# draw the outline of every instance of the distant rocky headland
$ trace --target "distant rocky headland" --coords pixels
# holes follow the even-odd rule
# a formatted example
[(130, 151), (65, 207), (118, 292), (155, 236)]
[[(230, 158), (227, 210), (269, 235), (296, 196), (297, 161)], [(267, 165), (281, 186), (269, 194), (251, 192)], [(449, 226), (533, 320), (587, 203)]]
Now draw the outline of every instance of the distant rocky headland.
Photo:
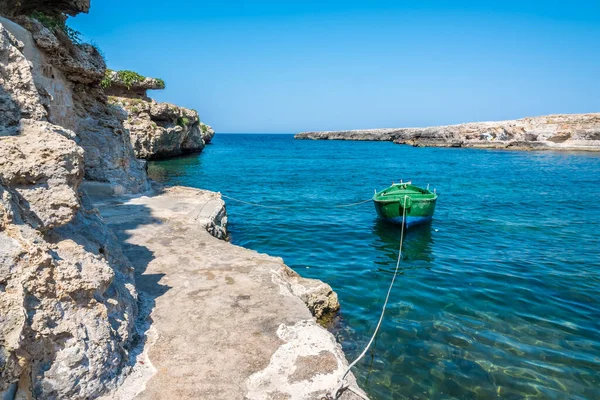
[(332, 140), (383, 141), (392, 141), (398, 144), (406, 144), (415, 146), (500, 148), (526, 150), (573, 150), (600, 151), (600, 113), (590, 113), (588, 114), (560, 114), (493, 122), (476, 122), (453, 125), (418, 128), (400, 128), (335, 131), (303, 132), (295, 135), (295, 139)]

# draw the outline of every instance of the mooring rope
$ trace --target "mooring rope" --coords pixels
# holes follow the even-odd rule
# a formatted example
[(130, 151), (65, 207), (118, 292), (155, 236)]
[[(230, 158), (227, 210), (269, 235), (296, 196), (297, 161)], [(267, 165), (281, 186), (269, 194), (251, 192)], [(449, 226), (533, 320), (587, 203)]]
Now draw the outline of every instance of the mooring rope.
[(249, 202), (241, 200), (228, 196), (225, 195), (221, 193), (221, 195), (222, 197), (245, 204), (251, 205), (264, 208), (277, 209), (281, 209), (284, 207), (271, 206), (261, 205), (261, 204)]
[[(221, 193), (221, 196), (230, 200), (245, 204), (263, 208), (274, 209), (283, 209), (288, 207), (269, 206), (261, 204), (246, 201), (238, 199), (225, 195)], [(347, 207), (354, 206), (366, 203), (372, 201), (372, 199), (368, 199), (363, 201), (355, 203), (345, 204), (333, 206), (334, 208)]]
[[(399, 252), (394, 272), (384, 303), (380, 317), (372, 336), (367, 345), (362, 352), (348, 367), (341, 378), (338, 386), (329, 394), (323, 399), (328, 400), (339, 399), (345, 390), (349, 390), (358, 396), (364, 399), (368, 399), (366, 397), (349, 386), (345, 378), (351, 370), (366, 354), (376, 337), (382, 323), (393, 286), (398, 272), (402, 257), (402, 250), (404, 237), (406, 213), (406, 204), (408, 196), (404, 196), (401, 234), (399, 246)], [(275, 209), (282, 209), (286, 207), (269, 206), (237, 199), (232, 197), (221, 194), (222, 197), (245, 204), (264, 208)], [(369, 199), (360, 202), (333, 206), (336, 207), (348, 207), (363, 204), (373, 200)]]
[[(404, 198), (404, 203), (402, 221), (401, 235), (399, 247), (399, 253), (395, 269), (385, 300), (380, 317), (374, 332), (363, 352), (350, 364), (340, 380), (339, 384), (330, 395), (327, 396), (326, 399), (339, 399), (339, 398), (345, 390), (349, 389), (349, 385), (345, 378), (353, 367), (363, 358), (374, 341), (382, 323), (388, 302), (398, 271), (401, 262), (405, 225), (407, 195)], [(357, 391), (351, 391), (358, 395)], [(364, 398), (364, 396), (360, 395), (359, 396)]]
[(371, 200), (373, 199), (368, 199), (360, 202), (347, 204), (333, 206), (337, 208), (340, 207), (348, 207), (363, 204), (367, 202), (373, 201)]

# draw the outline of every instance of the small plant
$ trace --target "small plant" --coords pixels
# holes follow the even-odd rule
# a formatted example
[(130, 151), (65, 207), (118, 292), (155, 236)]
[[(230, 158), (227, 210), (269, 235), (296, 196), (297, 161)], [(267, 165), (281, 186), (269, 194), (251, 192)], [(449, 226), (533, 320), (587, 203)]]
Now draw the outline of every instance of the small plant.
[(164, 89), (166, 87), (165, 83), (163, 79), (157, 78), (156, 80), (160, 89)]
[(189, 125), (190, 121), (191, 120), (187, 117), (178, 117), (177, 120), (177, 125), (183, 128), (187, 127)]
[(56, 33), (61, 30), (73, 43), (78, 44), (80, 43), (80, 32), (66, 25), (64, 15), (56, 16), (50, 16), (38, 11), (31, 13), (30, 16), (38, 21), (47, 28)]
[(95, 50), (101, 57), (105, 62), (106, 64), (106, 57), (105, 53), (101, 50), (98, 44), (93, 41), (91, 41), (91, 45)]
[(201, 123), (200, 126), (201, 132), (205, 134), (208, 133), (208, 127), (203, 123)]
[(142, 81), (147, 78), (133, 71), (127, 70), (122, 70), (117, 72), (117, 76), (118, 80), (122, 82), (129, 91), (133, 85)]
[(112, 85), (112, 74), (114, 71), (110, 69), (106, 69), (105, 72), (104, 76), (100, 84), (102, 88), (106, 89)]
[[(129, 91), (136, 84), (143, 82), (147, 78), (141, 75), (136, 72), (128, 70), (124, 70), (116, 71), (116, 78), (115, 75), (115, 71), (110, 69), (106, 69), (104, 77), (100, 83), (101, 87), (105, 89), (111, 87), (115, 82), (119, 82), (125, 86)], [(155, 79), (163, 89), (165, 86), (165, 82), (161, 79)]]

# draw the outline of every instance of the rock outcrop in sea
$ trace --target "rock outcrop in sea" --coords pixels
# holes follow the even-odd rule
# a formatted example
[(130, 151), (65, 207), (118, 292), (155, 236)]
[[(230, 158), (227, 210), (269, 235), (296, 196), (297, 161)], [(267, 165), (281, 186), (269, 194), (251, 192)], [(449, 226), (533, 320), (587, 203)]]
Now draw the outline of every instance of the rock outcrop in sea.
[(561, 114), (494, 122), (478, 122), (444, 126), (420, 128), (403, 128), (310, 132), (303, 132), (295, 135), (295, 139), (335, 140), (390, 141), (400, 144), (407, 144), (415, 146), (501, 148), (531, 150), (577, 150), (600, 151), (600, 112), (589, 114)]
[[(102, 82), (106, 76), (106, 64), (97, 48), (77, 42), (77, 34), (65, 25), (66, 16), (89, 11), (89, 0), (31, 1), (0, 3), (0, 69), (0, 397), (4, 400), (39, 398), (58, 399), (130, 398), (182, 392), (184, 386), (189, 398), (217, 397), (222, 398), (312, 398), (334, 388), (348, 364), (333, 336), (318, 325), (314, 317), (335, 311), (339, 306), (335, 292), (321, 281), (303, 279), (278, 260), (219, 240), (227, 237), (227, 215), (220, 194), (186, 188), (159, 188), (148, 180), (144, 161), (135, 157), (153, 158), (200, 150), (215, 134), (208, 126), (203, 129), (195, 111), (151, 101), (144, 91), (161, 85), (159, 80), (146, 80), (131, 92), (106, 94)], [(214, 364), (222, 349), (233, 355)], [(228, 375), (227, 380), (213, 383), (215, 375)], [(220, 320), (225, 312), (232, 316), (226, 324)], [(359, 394), (352, 375), (347, 377)], [(203, 329), (209, 342), (197, 333)], [(194, 340), (200, 351), (189, 346)], [(247, 331), (238, 329), (241, 321)]]
[(199, 152), (209, 143), (214, 135), (214, 130), (209, 126), (201, 122), (197, 111), (167, 103), (159, 103), (148, 97), (146, 91), (164, 89), (164, 82), (160, 79), (144, 77), (130, 71), (107, 71), (106, 75), (102, 82), (105, 92), (109, 97), (109, 103), (124, 110), (126, 117), (124, 124), (129, 131), (136, 157), (142, 159), (157, 159), (175, 156), (188, 153)]

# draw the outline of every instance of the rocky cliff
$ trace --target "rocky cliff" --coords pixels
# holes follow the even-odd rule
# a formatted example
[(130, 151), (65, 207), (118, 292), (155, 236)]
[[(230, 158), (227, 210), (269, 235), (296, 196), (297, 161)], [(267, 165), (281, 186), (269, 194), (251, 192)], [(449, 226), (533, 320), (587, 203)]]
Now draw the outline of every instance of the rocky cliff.
[(591, 114), (563, 114), (520, 119), (507, 121), (468, 123), (455, 125), (421, 128), (404, 128), (317, 132), (305, 132), (295, 135), (296, 139), (394, 141), (399, 144), (408, 144), (417, 146), (500, 148), (523, 149), (577, 150), (600, 151), (600, 112)]
[[(148, 183), (143, 165), (134, 158), (129, 138), (116, 111), (108, 103), (98, 84), (104, 73), (104, 61), (92, 46), (73, 43), (64, 31), (47, 27), (35, 19), (17, 14), (23, 4), (18, 2), (7, 9), (18, 24), (0, 17), (0, 394), (3, 399), (22, 398), (91, 398), (116, 385), (119, 374), (128, 366), (129, 354), (135, 335), (133, 322), (137, 312), (136, 293), (131, 265), (111, 230), (107, 228), (81, 189), (82, 179), (94, 180), (120, 192), (137, 192), (147, 189)], [(53, 15), (44, 17), (60, 22), (64, 14), (87, 10), (90, 2), (82, 1), (52, 1)], [(50, 2), (27, 2), (26, 13), (46, 11)], [(2, 12), (7, 10), (3, 1)]]
[[(151, 196), (144, 162), (136, 159), (130, 133), (141, 157), (150, 158), (198, 150), (213, 137), (211, 128), (200, 123), (195, 111), (155, 102), (145, 97), (145, 90), (162, 85), (159, 80), (145, 79), (134, 91), (113, 92), (110, 101), (105, 92), (106, 65), (95, 47), (77, 42), (76, 34), (65, 25), (66, 15), (89, 10), (89, 0), (31, 1), (0, 1), (0, 59), (0, 399), (93, 399), (120, 387), (128, 372), (137, 368), (140, 349), (148, 347), (149, 297), (177, 306), (184, 296), (190, 299), (192, 308), (174, 307), (181, 315), (166, 308), (167, 317), (177, 315), (175, 323), (167, 323), (164, 330), (179, 339), (179, 322), (189, 317), (189, 310), (203, 311), (196, 303), (201, 300), (212, 274), (226, 272), (222, 285), (234, 285), (227, 270), (234, 267), (241, 283), (253, 282), (252, 296), (256, 296), (255, 318), (246, 322), (255, 332), (238, 328), (247, 308), (243, 302), (250, 298), (244, 287), (230, 307), (231, 294), (221, 286), (214, 292), (225, 299), (215, 301), (240, 316), (230, 320), (236, 334), (266, 343), (262, 348), (235, 347), (234, 357), (251, 361), (234, 363), (227, 372), (244, 379), (257, 372), (247, 383), (222, 380), (224, 390), (252, 392), (252, 399), (279, 395), (270, 376), (287, 376), (302, 367), (301, 375), (284, 388), (293, 399), (315, 391), (313, 377), (328, 374), (328, 381), (320, 380), (322, 394), (336, 383), (347, 364), (333, 336), (317, 325), (304, 303), (316, 317), (339, 306), (332, 288), (318, 281), (305, 281), (278, 262), (275, 266), (243, 249), (245, 265), (230, 264), (232, 245), (209, 237), (226, 238), (226, 213), (220, 195), (187, 190), (165, 190), (162, 196)], [(204, 339), (195, 328), (187, 331), (189, 340), (164, 353), (165, 363), (173, 363), (175, 368), (161, 368), (159, 377), (174, 385), (167, 393), (178, 393), (178, 382), (165, 372), (189, 377), (199, 353), (189, 343)], [(88, 196), (93, 193), (106, 197), (116, 215), (132, 217), (139, 231), (150, 231), (146, 248), (130, 241), (136, 226), (114, 223), (116, 237)], [(190, 398), (221, 392), (209, 388), (199, 394), (197, 384), (214, 381), (213, 363), (199, 360), (206, 370), (202, 379), (187, 379)], [(158, 282), (165, 273), (141, 275), (148, 268), (164, 268), (178, 279), (172, 304)], [(191, 319), (222, 343), (222, 314), (217, 311), (214, 321)], [(208, 267), (206, 278), (193, 279), (198, 291), (188, 291), (189, 276)], [(147, 140), (136, 137), (148, 133), (142, 126), (158, 125)], [(164, 386), (160, 383), (149, 392), (164, 396)], [(152, 136), (173, 135), (166, 144)], [(187, 209), (175, 201), (182, 196), (191, 208)], [(284, 370), (277, 361), (295, 361)], [(284, 329), (290, 321), (302, 318), (302, 322)], [(176, 236), (182, 244), (173, 244), (167, 236)], [(210, 201), (196, 208), (201, 196)], [(263, 293), (266, 286), (273, 300), (269, 301)], [(277, 313), (264, 312), (264, 308), (277, 308)], [(204, 341), (211, 349), (217, 341)], [(292, 319), (289, 304), (294, 306), (295, 313)], [(186, 244), (193, 239), (200, 241), (193, 245)]]
[(201, 122), (197, 111), (167, 103), (159, 103), (148, 97), (146, 91), (151, 90), (163, 89), (165, 85), (161, 79), (144, 77), (131, 71), (107, 71), (102, 84), (111, 104), (123, 110), (126, 117), (124, 125), (129, 132), (136, 157), (143, 159), (157, 159), (175, 156), (188, 153), (199, 152), (209, 143), (214, 135), (214, 130), (209, 126)]

